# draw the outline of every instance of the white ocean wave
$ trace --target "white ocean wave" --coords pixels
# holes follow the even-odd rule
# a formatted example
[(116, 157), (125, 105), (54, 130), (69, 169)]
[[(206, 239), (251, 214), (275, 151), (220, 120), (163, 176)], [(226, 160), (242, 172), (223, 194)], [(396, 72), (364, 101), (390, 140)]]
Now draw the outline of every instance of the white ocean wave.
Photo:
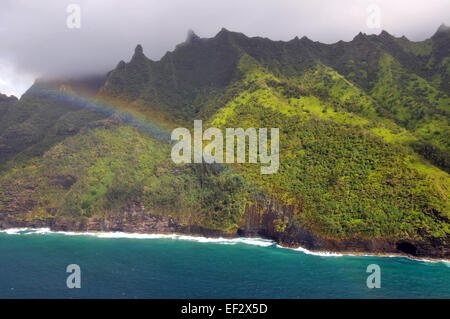
[(63, 231), (51, 231), (50, 228), (9, 228), (11, 229), (0, 230), (0, 233), (5, 233), (9, 235), (24, 235), (39, 234), (43, 235), (48, 234), (60, 234), (68, 236), (90, 236), (100, 238), (104, 238), (117, 239), (121, 238), (134, 239), (168, 239), (192, 241), (202, 243), (212, 243), (228, 245), (233, 245), (239, 243), (264, 247), (274, 246), (283, 249), (288, 249), (301, 252), (305, 254), (324, 257), (340, 257), (344, 256), (369, 257), (407, 258), (415, 261), (419, 261), (429, 263), (435, 263), (442, 262), (448, 267), (450, 267), (450, 261), (445, 259), (441, 260), (425, 259), (411, 258), (407, 256), (397, 255), (387, 255), (342, 253), (323, 251), (312, 251), (302, 247), (292, 248), (276, 245), (276, 241), (259, 238), (248, 238), (244, 237), (236, 238), (225, 238), (221, 237), (215, 238), (211, 238), (199, 236), (194, 236), (174, 234), (150, 234), (136, 233), (114, 232), (85, 232)]
[(99, 238), (108, 238), (147, 239), (168, 239), (194, 241), (201, 243), (210, 243), (227, 244), (231, 245), (240, 243), (265, 247), (276, 245), (274, 241), (258, 238), (225, 238), (221, 237), (215, 238), (211, 238), (199, 236), (195, 236), (172, 234), (150, 234), (136, 233), (114, 232), (84, 232), (62, 231), (52, 231), (48, 228), (39, 228), (35, 229), (27, 228), (12, 228), (0, 231), (8, 234), (15, 235), (47, 234), (60, 234), (70, 236), (91, 236)]
[(284, 247), (279, 245), (275, 246), (279, 248), (294, 250), (295, 251), (299, 251), (305, 254), (317, 256), (328, 257), (340, 257), (345, 255), (343, 254), (334, 252), (320, 251), (312, 251), (302, 247), (292, 248)]
[(11, 228), (9, 229), (4, 230), (0, 231), (8, 234), (11, 235), (18, 235), (22, 233), (23, 232), (28, 230), (28, 228)]

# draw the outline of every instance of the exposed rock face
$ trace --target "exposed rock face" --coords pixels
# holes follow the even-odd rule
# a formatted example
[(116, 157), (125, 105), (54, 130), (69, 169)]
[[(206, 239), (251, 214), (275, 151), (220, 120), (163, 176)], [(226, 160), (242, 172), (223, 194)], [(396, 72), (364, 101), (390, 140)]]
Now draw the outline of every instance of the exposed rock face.
[(412, 241), (402, 240), (396, 241), (389, 239), (375, 238), (371, 239), (367, 238), (362, 238), (340, 239), (324, 237), (313, 233), (301, 227), (292, 225), (288, 221), (288, 226), (282, 231), (276, 231), (276, 221), (281, 218), (289, 221), (294, 213), (292, 209), (284, 207), (278, 207), (270, 204), (266, 206), (259, 205), (247, 208), (243, 218), (243, 222), (237, 233), (242, 236), (260, 236), (272, 239), (285, 246), (292, 247), (303, 247), (311, 250), (324, 251), (347, 252), (388, 253), (402, 254), (406, 254), (418, 257), (450, 258), (450, 247), (445, 247), (442, 242), (426, 241)]
[[(258, 101), (265, 95), (252, 93), (261, 90), (280, 100), (299, 99), (308, 96), (338, 105), (340, 111), (350, 114), (365, 111), (357, 106), (372, 106), (372, 99), (378, 99), (380, 105), (373, 104), (373, 111), (391, 120), (396, 120), (397, 106), (406, 101), (405, 107), (397, 120), (403, 125), (404, 113), (414, 117), (423, 111), (423, 117), (447, 114), (423, 103), (425, 95), (434, 104), (436, 94), (423, 92), (411, 98), (410, 81), (403, 80), (416, 74), (437, 86), (444, 92), (450, 92), (446, 64), (450, 45), (448, 27), (443, 24), (432, 38), (431, 48), (427, 44), (422, 47), (424, 54), (415, 54), (417, 47), (405, 38), (396, 38), (384, 30), (379, 36), (359, 34), (350, 42), (341, 41), (329, 45), (297, 37), (288, 42), (274, 41), (260, 37), (250, 38), (242, 34), (222, 29), (214, 38), (200, 38), (190, 31), (185, 42), (166, 54), (160, 61), (152, 61), (145, 56), (141, 45), (137, 46), (129, 63), (122, 61), (108, 75), (79, 80), (39, 81), (19, 100), (0, 94), (0, 165), (20, 154), (26, 158), (37, 155), (46, 158), (45, 152), (68, 137), (113, 124), (134, 125), (125, 113), (111, 113), (110, 109), (87, 113), (93, 106), (72, 97), (73, 93), (102, 98), (116, 98), (120, 103), (131, 107), (131, 111), (142, 110), (142, 114), (160, 124), (191, 123), (193, 119), (208, 119), (228, 102), (238, 102), (236, 117), (225, 123), (261, 123), (262, 119), (268, 119), (274, 123), (285, 113), (261, 108), (263, 103), (241, 103), (236, 97), (242, 92)], [(396, 253), (443, 258), (449, 258), (449, 239), (432, 239), (433, 232), (422, 226), (414, 235), (406, 234), (404, 239), (361, 238), (350, 233), (343, 239), (325, 237), (319, 227), (312, 229), (296, 224), (294, 218), (299, 212), (292, 207), (285, 207), (269, 202), (256, 203), (247, 207), (237, 228), (232, 232), (202, 228), (202, 221), (194, 221), (187, 225), (164, 214), (149, 210), (137, 203), (126, 206), (111, 216), (109, 206), (98, 212), (99, 216), (79, 221), (61, 214), (65, 212), (42, 202), (46, 200), (42, 186), (69, 191), (74, 184), (89, 175), (62, 170), (51, 175), (46, 185), (34, 177), (19, 191), (15, 191), (18, 178), (14, 176), (0, 186), (0, 228), (21, 227), (49, 227), (54, 230), (95, 231), (116, 231), (150, 233), (183, 233), (210, 236), (255, 236), (273, 239), (285, 246), (302, 247), (314, 250)], [(310, 73), (319, 61), (328, 68), (319, 68), (318, 79), (332, 88), (321, 90), (306, 89), (288, 81), (256, 81), (241, 83), (242, 78), (256, 65), (275, 78), (298, 78), (306, 74), (314, 78), (315, 73)], [(433, 161), (437, 165), (448, 168), (446, 148), (426, 143), (414, 147), (417, 152)], [(352, 93), (355, 101), (362, 97), (361, 104), (342, 102), (329, 96), (337, 88), (330, 79), (341, 74), (355, 85), (339, 92)], [(391, 78), (393, 69), (397, 74), (391, 83), (402, 82), (386, 96), (374, 96), (373, 86), (377, 83), (385, 90), (385, 78)], [(318, 128), (316, 120), (308, 129), (320, 139), (328, 141), (325, 134), (336, 131), (337, 125), (329, 126), (334, 120)], [(432, 206), (423, 207), (422, 217), (448, 223), (448, 215)], [(323, 166), (330, 184), (326, 187), (338, 187), (338, 176), (332, 172), (334, 161)], [(34, 208), (55, 216), (49, 219), (25, 221), (22, 216), (29, 216)], [(387, 189), (394, 189), (407, 180), (399, 177), (398, 185), (388, 176), (386, 180), (386, 194), (395, 199)], [(377, 161), (379, 151), (373, 151), (368, 162), (361, 161), (364, 172)], [(313, 143), (309, 143), (309, 154), (322, 154), (315, 163), (320, 162), (330, 154), (327, 149), (311, 151)], [(361, 131), (358, 125), (349, 137), (353, 137), (355, 131), (370, 135), (373, 129), (368, 127)], [(397, 94), (403, 99), (387, 104), (384, 99)], [(253, 104), (260, 104), (252, 109), (261, 112), (251, 116), (245, 113)], [(132, 197), (128, 197), (113, 207), (115, 211)], [(380, 62), (386, 63), (386, 73), (380, 74)], [(366, 184), (363, 180), (357, 188), (366, 192)], [(385, 188), (384, 176), (380, 181), (378, 190)], [(429, 92), (434, 92), (426, 82), (420, 81)], [(370, 201), (384, 201), (377, 194)], [(433, 127), (441, 127), (434, 122), (423, 122)], [(411, 108), (411, 101), (416, 102), (417, 112)], [(55, 162), (41, 161), (51, 168)], [(388, 218), (391, 209), (382, 207)], [(86, 161), (84, 168), (93, 165), (93, 161)], [(422, 120), (421, 115), (413, 121), (413, 125)], [(347, 160), (355, 155), (346, 151)], [(419, 240), (408, 240), (406, 235)], [(151, 131), (153, 137), (160, 133)], [(412, 195), (404, 201), (410, 202)], [(329, 112), (325, 107), (322, 114)], [(443, 128), (448, 122), (442, 121)], [(241, 122), (239, 116), (246, 120)], [(36, 190), (36, 195), (30, 196)]]
[[(450, 258), (450, 248), (439, 242), (411, 241), (403, 240), (395, 241), (387, 239), (376, 238), (370, 239), (364, 238), (341, 239), (321, 237), (301, 227), (290, 225), (289, 220), (294, 212), (288, 207), (278, 207), (274, 204), (257, 204), (246, 208), (238, 229), (232, 232), (227, 232), (220, 230), (209, 229), (196, 225), (181, 225), (178, 221), (166, 216), (160, 216), (146, 209), (142, 204), (134, 203), (126, 207), (126, 211), (107, 218), (91, 218), (83, 222), (61, 219), (56, 220), (50, 219), (44, 220), (22, 221), (11, 220), (6, 218), (0, 219), (0, 229), (4, 229), (16, 227), (24, 227), (37, 228), (48, 227), (55, 231), (116, 231), (134, 233), (147, 233), (170, 234), (174, 233), (214, 237), (232, 238), (237, 237), (260, 237), (273, 240), (281, 245), (294, 248), (303, 247), (313, 251), (347, 252), (382, 254), (401, 254), (415, 257)], [(288, 225), (282, 232), (276, 229), (277, 221), (281, 218), (288, 221)]]

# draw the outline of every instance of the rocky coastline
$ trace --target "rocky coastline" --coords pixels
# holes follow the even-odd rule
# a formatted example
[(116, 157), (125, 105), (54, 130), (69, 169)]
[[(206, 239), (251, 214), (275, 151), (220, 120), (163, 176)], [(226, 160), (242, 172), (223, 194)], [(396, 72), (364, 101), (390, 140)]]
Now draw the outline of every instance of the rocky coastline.
[(52, 231), (93, 232), (116, 232), (150, 234), (176, 234), (217, 238), (255, 237), (272, 240), (282, 247), (291, 248), (301, 247), (313, 252), (325, 252), (354, 255), (403, 256), (414, 259), (450, 260), (450, 248), (439, 242), (430, 242), (410, 240), (402, 240), (355, 238), (338, 239), (334, 238), (327, 238), (298, 227), (291, 226), (280, 232), (275, 230), (275, 220), (281, 215), (269, 205), (262, 211), (261, 206), (256, 205), (246, 209), (238, 229), (230, 232), (202, 227), (197, 225), (184, 225), (169, 217), (151, 213), (140, 205), (134, 204), (127, 208), (126, 212), (105, 218), (92, 218), (82, 221), (78, 221), (61, 218), (52, 218), (27, 221), (21, 220), (0, 218), (0, 229), (21, 228), (48, 228)]

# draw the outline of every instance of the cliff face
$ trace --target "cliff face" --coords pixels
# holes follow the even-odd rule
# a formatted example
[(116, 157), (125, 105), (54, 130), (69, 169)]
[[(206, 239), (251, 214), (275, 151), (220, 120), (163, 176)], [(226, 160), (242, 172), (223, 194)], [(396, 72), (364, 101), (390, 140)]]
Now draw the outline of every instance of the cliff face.
[(262, 203), (246, 207), (238, 229), (230, 232), (214, 229), (210, 229), (196, 225), (184, 225), (169, 217), (159, 215), (147, 210), (142, 204), (133, 203), (118, 215), (105, 218), (93, 218), (82, 222), (71, 220), (58, 219), (36, 220), (29, 222), (10, 220), (0, 220), (0, 229), (5, 229), (19, 227), (42, 228), (47, 227), (54, 231), (97, 232), (106, 232), (111, 231), (148, 234), (184, 234), (197, 236), (230, 238), (241, 237), (257, 237), (270, 239), (285, 247), (295, 248), (302, 247), (312, 251), (354, 253), (399, 254), (422, 258), (427, 257), (439, 259), (450, 259), (450, 248), (441, 242), (437, 241), (427, 242), (412, 240), (394, 240), (387, 238), (350, 238), (338, 239), (321, 236), (300, 226), (294, 226), (281, 230), (277, 226), (280, 219), (288, 220), (293, 212), (284, 206), (282, 212), (275, 210), (272, 204)]
[[(223, 29), (214, 38), (204, 39), (193, 34), (159, 61), (148, 60), (139, 44), (129, 62), (121, 62), (105, 76), (78, 80), (38, 81), (20, 100), (0, 96), (0, 226), (50, 227), (55, 230), (105, 230), (201, 234), (209, 236), (262, 236), (291, 247), (301, 246), (316, 250), (376, 252), (402, 252), (418, 256), (449, 257), (449, 155), (448, 38), (448, 28), (441, 27), (433, 37), (422, 42), (414, 42), (382, 32), (379, 36), (359, 34), (351, 41), (325, 45), (302, 37), (286, 42), (250, 37)], [(260, 165), (248, 164), (220, 165), (195, 164), (175, 165), (170, 158), (171, 143), (166, 142), (172, 128), (192, 126), (193, 120), (204, 120), (204, 127), (280, 128), (280, 169), (275, 175), (260, 175)]]

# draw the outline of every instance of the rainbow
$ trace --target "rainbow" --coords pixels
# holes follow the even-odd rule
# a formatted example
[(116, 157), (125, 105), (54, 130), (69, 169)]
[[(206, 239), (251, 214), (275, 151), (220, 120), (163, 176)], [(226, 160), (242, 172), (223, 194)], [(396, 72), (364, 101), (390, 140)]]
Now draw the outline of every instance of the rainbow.
[(148, 134), (153, 137), (166, 142), (170, 142), (170, 131), (166, 128), (154, 121), (152, 121), (147, 117), (140, 113), (129, 109), (130, 103), (116, 99), (108, 99), (104, 97), (95, 96), (78, 92), (68, 89), (63, 85), (58, 86), (54, 84), (41, 84), (35, 85), (26, 92), (25, 96), (30, 95), (36, 97), (64, 103), (77, 108), (88, 110), (107, 117), (111, 117), (120, 122), (136, 128)]

